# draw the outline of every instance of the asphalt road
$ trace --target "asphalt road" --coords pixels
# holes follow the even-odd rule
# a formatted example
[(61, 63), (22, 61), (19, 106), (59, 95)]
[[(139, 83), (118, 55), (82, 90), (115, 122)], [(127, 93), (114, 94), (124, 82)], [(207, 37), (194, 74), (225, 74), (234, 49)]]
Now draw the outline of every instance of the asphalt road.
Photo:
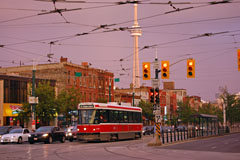
[(52, 144), (46, 144), (42, 143), (30, 144), (26, 143), (22, 144), (10, 144), (0, 145), (0, 160), (22, 160), (20, 159), (28, 160), (41, 160), (45, 159), (50, 160), (71, 160), (75, 159), (82, 160), (150, 160), (195, 160), (216, 160), (240, 160), (240, 133), (219, 137), (215, 137), (204, 139), (193, 140), (179, 143), (161, 146), (150, 147), (146, 145), (152, 140), (152, 136), (144, 136), (144, 138), (137, 140), (129, 140), (114, 142), (107, 142), (89, 143), (76, 141), (74, 142), (70, 142), (66, 141), (65, 143), (55, 142)]

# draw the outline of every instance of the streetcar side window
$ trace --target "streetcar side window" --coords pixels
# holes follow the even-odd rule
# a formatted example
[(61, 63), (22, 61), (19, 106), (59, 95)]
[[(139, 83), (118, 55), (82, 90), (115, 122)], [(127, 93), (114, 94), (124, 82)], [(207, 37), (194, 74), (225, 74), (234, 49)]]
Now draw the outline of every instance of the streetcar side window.
[(129, 123), (133, 123), (133, 112), (128, 112), (128, 117)]
[(99, 113), (100, 123), (106, 123), (110, 121), (107, 119), (109, 119), (108, 116), (108, 110), (99, 110)]
[(119, 118), (119, 122), (122, 123), (124, 122), (123, 118), (124, 119), (123, 111), (119, 111), (118, 118)]
[(124, 111), (123, 114), (123, 121), (124, 123), (128, 123), (128, 112)]
[(112, 123), (118, 123), (119, 122), (118, 117), (118, 111), (110, 110), (108, 111), (109, 115), (109, 122)]

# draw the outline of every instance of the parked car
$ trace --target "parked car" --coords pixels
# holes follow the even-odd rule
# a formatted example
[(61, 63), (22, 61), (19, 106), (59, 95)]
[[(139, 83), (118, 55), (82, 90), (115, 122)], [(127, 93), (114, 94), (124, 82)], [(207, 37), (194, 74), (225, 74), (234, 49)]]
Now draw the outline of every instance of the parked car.
[(72, 141), (77, 139), (77, 126), (71, 126), (65, 129), (67, 130), (65, 131), (66, 133), (65, 132), (66, 136), (66, 140), (67, 138), (71, 143)]
[(143, 127), (142, 131), (143, 135), (149, 135), (153, 134), (154, 130), (154, 126), (143, 126)]
[(45, 126), (38, 128), (35, 132), (30, 134), (28, 138), (29, 143), (32, 144), (36, 142), (40, 142), (51, 143), (54, 141), (62, 141), (60, 142), (64, 143), (66, 139), (65, 132), (60, 130), (60, 128), (59, 127), (51, 126)]
[(13, 129), (18, 128), (23, 128), (20, 126), (0, 126), (0, 140), (2, 136), (2, 135), (7, 134)]
[(2, 136), (0, 140), (2, 144), (6, 143), (10, 143), (15, 142), (19, 144), (22, 144), (20, 143), (28, 141), (28, 136), (30, 135), (30, 131), (26, 128), (15, 128), (17, 129), (12, 129), (9, 133)]
[(170, 132), (174, 130), (172, 127), (168, 126), (162, 126), (162, 130), (165, 132)]
[(189, 128), (186, 126), (178, 126), (177, 125), (176, 130), (179, 131), (187, 130)]

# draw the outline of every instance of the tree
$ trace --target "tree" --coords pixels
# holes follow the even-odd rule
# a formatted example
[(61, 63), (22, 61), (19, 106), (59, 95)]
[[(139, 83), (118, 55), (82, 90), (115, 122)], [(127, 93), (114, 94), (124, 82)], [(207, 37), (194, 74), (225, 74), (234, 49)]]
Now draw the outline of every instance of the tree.
[(39, 101), (39, 102), (36, 106), (36, 116), (40, 121), (41, 125), (49, 125), (51, 120), (53, 120), (56, 116), (57, 110), (56, 110), (57, 108), (55, 96), (55, 91), (54, 87), (50, 86), (50, 83), (48, 82), (42, 82), (44, 83), (39, 83), (37, 88), (36, 89), (36, 96), (38, 97)]
[[(53, 120), (56, 115), (56, 111), (55, 92), (54, 87), (50, 86), (50, 83), (48, 82), (40, 82), (39, 84), (38, 82), (38, 87), (36, 89), (36, 97), (38, 97), (39, 101), (39, 102), (36, 106), (35, 115), (40, 121), (41, 125), (49, 125), (51, 120)], [(25, 122), (29, 122), (32, 113), (31, 106), (29, 103), (24, 103), (22, 109), (22, 111), (18, 113), (18, 118), (24, 120)]]
[(204, 103), (206, 104), (203, 104), (201, 108), (200, 107), (198, 113), (200, 114), (204, 114), (217, 115), (219, 121), (222, 122), (223, 120), (223, 115), (222, 110), (217, 107), (216, 108), (213, 104), (209, 103)]
[(184, 102), (178, 102), (178, 106), (179, 106), (177, 113), (178, 113), (178, 119), (180, 119), (182, 123), (187, 124), (190, 122), (193, 122), (193, 117), (191, 116), (197, 112), (192, 108), (191, 107), (189, 104), (189, 101), (185, 101), (187, 102), (182, 103)]
[(240, 122), (240, 102), (239, 97), (236, 97), (236, 95), (232, 94), (229, 93), (227, 89), (227, 87), (220, 87), (219, 89), (220, 91), (219, 98), (223, 99), (225, 105), (226, 113), (226, 121), (227, 121), (232, 124), (238, 122)]
[(66, 119), (66, 122), (70, 122), (71, 120), (71, 116), (72, 116), (71, 112), (77, 110), (77, 107), (80, 102), (81, 98), (81, 95), (78, 89), (71, 87), (73, 88), (67, 89), (65, 89), (61, 91), (57, 98), (57, 102), (58, 108), (57, 109), (59, 113), (64, 115)]
[(142, 99), (139, 103), (139, 107), (143, 108), (142, 109), (142, 113), (144, 117), (145, 116), (148, 120), (154, 120), (153, 109), (152, 108), (152, 104), (144, 101)]

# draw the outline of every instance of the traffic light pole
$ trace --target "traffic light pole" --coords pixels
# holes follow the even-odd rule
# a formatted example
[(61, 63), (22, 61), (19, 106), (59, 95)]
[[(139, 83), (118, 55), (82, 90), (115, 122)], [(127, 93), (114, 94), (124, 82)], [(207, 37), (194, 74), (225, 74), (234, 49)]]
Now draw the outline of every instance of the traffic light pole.
[(161, 109), (159, 103), (160, 103), (159, 98), (160, 98), (159, 91), (159, 85), (160, 85), (158, 77), (159, 72), (161, 72), (161, 70), (159, 70), (159, 63), (157, 58), (155, 58), (154, 64), (155, 74), (155, 78), (152, 82), (152, 88), (153, 92), (152, 92), (154, 97), (155, 103), (153, 100), (153, 111), (155, 115), (155, 122), (154, 137), (153, 141), (152, 141), (147, 145), (152, 146), (158, 146), (162, 145), (161, 140), (161, 122)]

